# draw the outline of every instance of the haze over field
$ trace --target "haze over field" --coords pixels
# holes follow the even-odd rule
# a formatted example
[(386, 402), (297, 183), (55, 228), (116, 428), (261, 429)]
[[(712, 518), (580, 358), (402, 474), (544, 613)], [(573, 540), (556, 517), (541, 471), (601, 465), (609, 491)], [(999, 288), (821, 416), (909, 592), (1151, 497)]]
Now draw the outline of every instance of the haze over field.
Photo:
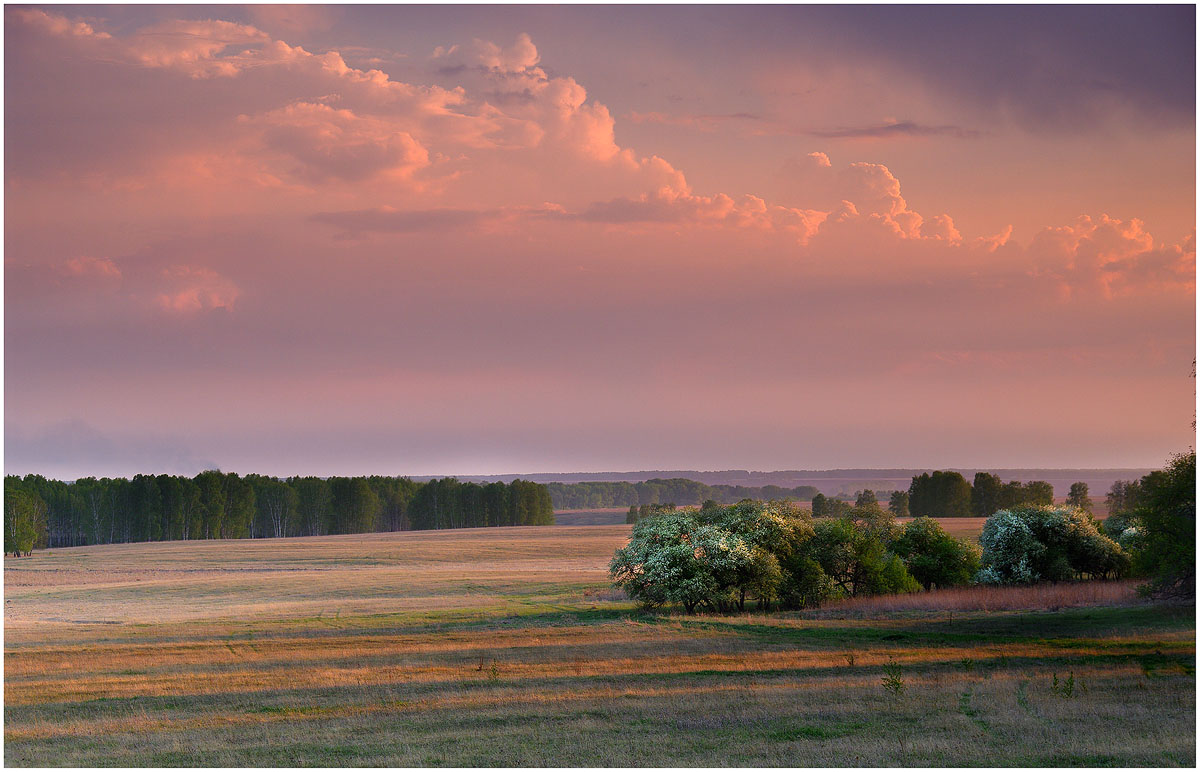
[(5, 472), (62, 478), (221, 469), (270, 474), (490, 474), (643, 468), (1022, 467), (1155, 467), (1193, 442), (1195, 319), (1195, 9), (1191, 7), (906, 8), (10, 6), (5, 9), (6, 176), (5, 251)]

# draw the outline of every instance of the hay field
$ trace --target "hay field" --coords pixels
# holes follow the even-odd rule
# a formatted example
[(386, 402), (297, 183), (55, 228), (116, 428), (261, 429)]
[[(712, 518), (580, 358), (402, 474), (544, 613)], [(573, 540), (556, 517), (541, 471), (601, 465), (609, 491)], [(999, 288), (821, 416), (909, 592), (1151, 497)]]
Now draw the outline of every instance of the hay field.
[[(629, 526), (554, 526), (272, 540), (121, 545), (55, 550), (5, 562), (4, 751), (7, 765), (637, 766), (642, 765), (1049, 765), (1192, 766), (1195, 761), (1195, 609), (1138, 602), (1128, 582), (1091, 593), (1049, 589), (1006, 598), (931, 595), (899, 607), (850, 605), (806, 613), (723, 617), (643, 614), (606, 585), (606, 564)], [(900, 694), (883, 688), (884, 667), (899, 665)]]

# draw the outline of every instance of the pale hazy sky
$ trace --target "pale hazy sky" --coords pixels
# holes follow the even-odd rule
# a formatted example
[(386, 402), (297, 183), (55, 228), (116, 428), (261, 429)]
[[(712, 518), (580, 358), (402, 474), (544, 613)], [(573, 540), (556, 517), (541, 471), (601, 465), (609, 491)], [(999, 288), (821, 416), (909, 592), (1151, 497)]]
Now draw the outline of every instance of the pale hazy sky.
[(690, 468), (1156, 466), (1193, 443), (1195, 320), (1195, 7), (567, 7), (7, 6), (5, 10), (5, 471), (62, 477), (221, 469), (274, 474), (423, 474)]

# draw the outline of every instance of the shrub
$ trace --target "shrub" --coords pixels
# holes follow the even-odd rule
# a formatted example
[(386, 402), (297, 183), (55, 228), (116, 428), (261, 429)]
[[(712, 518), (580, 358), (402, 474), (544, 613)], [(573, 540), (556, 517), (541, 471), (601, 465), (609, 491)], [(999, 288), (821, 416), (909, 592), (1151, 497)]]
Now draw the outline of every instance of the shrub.
[(1129, 570), (1129, 558), (1115, 541), (1101, 533), (1094, 518), (1079, 508), (1044, 506), (1017, 507), (997, 512), (986, 521), (980, 540), (982, 547), (982, 567), (975, 579), (982, 584), (1032, 583), (1038, 581), (1058, 581), (1084, 577), (1119, 577)]
[(1101, 525), (1101, 531), (1106, 535), (1119, 542), (1122, 535), (1128, 529), (1137, 525), (1136, 518), (1130, 513), (1119, 513), (1111, 515), (1104, 520)]
[(982, 547), (982, 568), (976, 576), (976, 581), (982, 584), (1032, 583), (1041, 577), (1034, 572), (1033, 562), (1040, 560), (1046, 548), (1034, 535), (1028, 523), (1018, 514), (1005, 510), (1001, 510), (986, 520), (980, 539)]
[(1131, 555), (1138, 553), (1144, 546), (1144, 540), (1142, 537), (1142, 529), (1134, 524), (1122, 531), (1116, 540), (1123, 550)]
[(699, 521), (713, 525), (743, 538), (753, 547), (760, 548), (785, 559), (800, 545), (810, 540), (813, 534), (812, 520), (804, 510), (786, 509), (781, 506), (748, 500), (744, 500), (730, 507), (701, 510)]
[(897, 556), (888, 551), (885, 543), (875, 535), (848, 518), (818, 522), (814, 527), (814, 535), (798, 557), (807, 558), (818, 564), (835, 589), (833, 596), (854, 597), (865, 595), (914, 591), (920, 588)]
[(816, 608), (828, 601), (845, 595), (825, 572), (819, 563), (809, 556), (801, 556), (788, 562), (784, 570), (780, 590), (780, 601), (786, 608)]
[(968, 584), (979, 570), (980, 560), (980, 548), (967, 542), (953, 538), (932, 518), (922, 517), (911, 521), (900, 535), (891, 544), (892, 551), (903, 560), (910, 574), (927, 590), (935, 587), (944, 588)]
[(745, 610), (747, 599), (756, 599), (763, 610), (776, 602), (787, 608), (813, 608), (833, 599), (918, 591), (921, 585), (909, 570), (910, 563), (921, 571), (927, 586), (948, 586), (968, 578), (977, 561), (976, 553), (927, 520), (900, 530), (891, 514), (875, 504), (854, 508), (848, 517), (815, 521), (806, 512), (782, 503), (765, 504), (748, 500), (729, 507), (706, 506), (700, 511), (664, 511), (635, 523), (629, 543), (616, 552), (610, 565), (610, 578), (631, 598), (650, 608), (673, 604), (681, 605), (687, 612)]
[(793, 537), (804, 530), (792, 527), (776, 512), (763, 507), (756, 513), (749, 508), (738, 505), (716, 518), (717, 523), (705, 522), (689, 513), (665, 512), (636, 523), (629, 545), (617, 551), (610, 565), (610, 578), (631, 597), (650, 608), (673, 603), (682, 605), (689, 614), (699, 609), (715, 611), (743, 608), (748, 594), (764, 603), (777, 596), (784, 577), (776, 554), (765, 545), (785, 534)]

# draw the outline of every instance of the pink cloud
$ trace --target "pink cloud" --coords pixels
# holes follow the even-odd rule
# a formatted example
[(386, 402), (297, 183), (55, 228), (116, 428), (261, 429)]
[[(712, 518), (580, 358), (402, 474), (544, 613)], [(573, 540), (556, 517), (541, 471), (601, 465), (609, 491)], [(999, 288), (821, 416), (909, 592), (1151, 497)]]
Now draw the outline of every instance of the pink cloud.
[(301, 165), (301, 175), (318, 180), (333, 178), (353, 181), (384, 173), (403, 178), (430, 164), (428, 151), (407, 132), (397, 130), (394, 124), (382, 119), (361, 116), (348, 109), (336, 109), (324, 104), (299, 102), (246, 121), (264, 126), (263, 141), (268, 148), (283, 153)]
[(119, 280), (122, 275), (121, 271), (110, 259), (81, 256), (67, 260), (59, 266), (59, 271), (63, 276), (86, 278), (92, 277), (110, 280)]
[(813, 152), (784, 165), (781, 203), (798, 208), (827, 212), (830, 225), (862, 222), (862, 226), (872, 230), (882, 227), (905, 239), (927, 239), (955, 243), (963, 239), (949, 214), (936, 214), (928, 217), (910, 209), (901, 192), (900, 181), (886, 165), (866, 162), (854, 162), (836, 169), (825, 152)]
[(260, 46), (271, 40), (267, 34), (251, 26), (216, 20), (195, 21), (173, 20), (143, 28), (124, 43), (124, 53), (135, 62), (147, 67), (176, 69), (194, 78), (235, 75), (246, 66), (251, 66), (261, 58), (257, 50), (246, 46)]
[(79, 256), (63, 260), (53, 260), (41, 263), (18, 262), (10, 258), (5, 261), (5, 277), (10, 287), (17, 291), (8, 297), (10, 301), (30, 300), (60, 293), (67, 293), (73, 296), (92, 296), (111, 293), (122, 285), (123, 273), (111, 259)]
[(528, 71), (535, 67), (540, 62), (540, 56), (528, 33), (520, 33), (513, 45), (503, 48), (489, 41), (475, 40), (477, 61), (487, 68), (505, 73), (520, 73)]
[(998, 249), (1008, 243), (1012, 235), (1013, 227), (1009, 224), (999, 233), (987, 236), (976, 237), (973, 241), (973, 245), (989, 253), (993, 253)]
[[(572, 77), (548, 75), (534, 41), (523, 32), (508, 47), (482, 40), (435, 51), (427, 62), (443, 85), (420, 85), (398, 81), (381, 71), (352, 68), (336, 50), (313, 54), (250, 26), (221, 21), (163, 21), (115, 39), (86, 22), (43, 11), (17, 11), (13, 17), (65, 41), (85, 41), (112, 61), (132, 62), (143, 68), (173, 71), (193, 79), (215, 79), (251, 108), (226, 117), (220, 146), (181, 149), (160, 167), (159, 184), (245, 188), (234, 207), (256, 195), (296, 188), (345, 201), (342, 213), (328, 211), (313, 220), (355, 222), (358, 229), (397, 232), (437, 229), (457, 220), (476, 226), (526, 219), (596, 222), (619, 228), (690, 227), (780, 234), (795, 258), (886, 255), (897, 264), (937, 263), (955, 246), (974, 268), (1002, 247), (1039, 265), (1034, 274), (1069, 286), (1094, 285), (1108, 295), (1133, 287), (1194, 280), (1194, 247), (1154, 245), (1137, 221), (1083, 220), (1039, 236), (1027, 252), (1010, 243), (1011, 231), (966, 240), (948, 213), (925, 214), (910, 209), (899, 180), (885, 164), (860, 161), (835, 166), (824, 152), (812, 152), (788, 165), (783, 192), (772, 201), (759, 195), (693, 191), (682, 171), (658, 156), (642, 156), (616, 141), (614, 117)], [(238, 296), (235, 290), (162, 292), (164, 307), (229, 307)], [(645, 113), (634, 120), (671, 122), (672, 116)]]
[(1195, 288), (1195, 256), (1194, 235), (1179, 244), (1156, 243), (1140, 219), (1119, 220), (1102, 213), (1097, 219), (1083, 214), (1073, 224), (1042, 230), (1028, 247), (1036, 262), (1033, 274), (1057, 282), (1061, 295), (1068, 297), (1081, 290), (1097, 290), (1107, 298), (1141, 288), (1158, 287)]
[(79, 20), (71, 20), (59, 14), (36, 9), (16, 9), (12, 12), (14, 17), (33, 27), (51, 35), (106, 39), (112, 38), (108, 33), (96, 31), (89, 23)]
[(180, 265), (165, 269), (161, 276), (161, 290), (154, 301), (159, 308), (173, 313), (188, 314), (217, 309), (232, 310), (241, 293), (240, 288), (229, 279), (208, 268), (193, 266)]

